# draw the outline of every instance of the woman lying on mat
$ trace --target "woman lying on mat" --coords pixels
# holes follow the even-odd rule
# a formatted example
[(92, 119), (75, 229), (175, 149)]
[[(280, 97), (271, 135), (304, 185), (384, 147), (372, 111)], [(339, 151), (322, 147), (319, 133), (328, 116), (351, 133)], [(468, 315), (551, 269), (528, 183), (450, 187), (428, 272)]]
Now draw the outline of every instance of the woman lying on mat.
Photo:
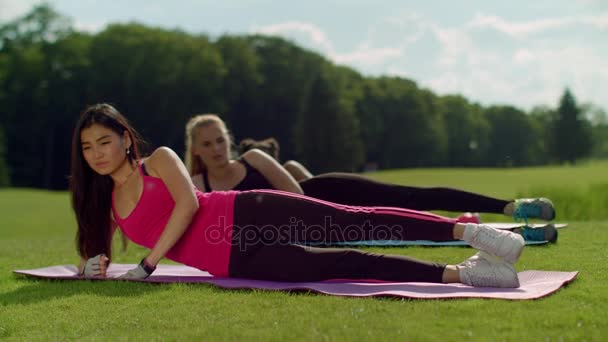
[[(186, 144), (185, 163), (193, 182), (200, 191), (271, 189), (286, 191), (301, 194), (319, 199), (346, 205), (367, 206), (383, 206), (405, 208), (423, 211), (438, 210), (461, 212), (501, 213), (519, 219), (537, 218), (550, 221), (556, 216), (552, 202), (545, 198), (509, 200), (504, 200), (450, 188), (422, 188), (383, 183), (356, 174), (346, 173), (331, 173), (319, 175), (297, 183), (287, 170), (267, 154), (257, 149), (251, 149), (235, 160), (231, 158), (231, 137), (224, 122), (217, 115), (205, 114), (192, 117), (186, 126)], [(539, 229), (523, 228), (518, 229), (527, 240), (546, 240), (554, 242), (557, 238), (557, 231), (552, 224)]]
[[(269, 190), (200, 192), (194, 186), (183, 163), (173, 151), (162, 146), (145, 159), (139, 155), (137, 135), (124, 117), (109, 104), (97, 104), (84, 110), (75, 128), (72, 145), (70, 189), (78, 226), (77, 243), (81, 260), (79, 271), (84, 276), (104, 276), (111, 257), (111, 242), (116, 226), (134, 242), (151, 250), (138, 266), (120, 277), (127, 279), (143, 279), (149, 276), (163, 257), (206, 271), (216, 276), (299, 282), (333, 279), (370, 279), (404, 282), (461, 283), (474, 286), (519, 287), (519, 281), (514, 266), (524, 247), (524, 240), (520, 235), (479, 224), (465, 224), (437, 215), (399, 208), (349, 207), (291, 193)], [(368, 253), (357, 250), (316, 248), (297, 245), (301, 241), (349, 241), (365, 239), (424, 240), (441, 241), (462, 239), (481, 251), (462, 263), (449, 265), (420, 261), (404, 256)]]

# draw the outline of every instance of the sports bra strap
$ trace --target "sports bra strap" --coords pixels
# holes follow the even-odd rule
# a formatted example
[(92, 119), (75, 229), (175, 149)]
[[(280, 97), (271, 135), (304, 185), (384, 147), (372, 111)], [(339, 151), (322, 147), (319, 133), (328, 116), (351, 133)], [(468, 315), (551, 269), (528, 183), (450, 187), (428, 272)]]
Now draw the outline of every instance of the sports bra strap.
[[(240, 157), (236, 160), (245, 166), (246, 170), (245, 179), (247, 179), (247, 176), (252, 172), (257, 172), (257, 170), (252, 167), (243, 157)], [(204, 169), (202, 173), (202, 178), (205, 189), (208, 192), (213, 191), (211, 187), (209, 182), (207, 169)], [(241, 183), (237, 184), (237, 186), (241, 184), (242, 182), (241, 180)]]
[(206, 192), (208, 192), (212, 191), (208, 178), (208, 173), (207, 169), (203, 169), (202, 176), (205, 189)]
[(143, 175), (148, 176), (149, 176), (148, 172), (147, 171), (144, 163), (142, 161), (140, 165), (141, 166), (141, 170)]
[(255, 169), (241, 156), (237, 160), (245, 166), (247, 173), (248, 173)]

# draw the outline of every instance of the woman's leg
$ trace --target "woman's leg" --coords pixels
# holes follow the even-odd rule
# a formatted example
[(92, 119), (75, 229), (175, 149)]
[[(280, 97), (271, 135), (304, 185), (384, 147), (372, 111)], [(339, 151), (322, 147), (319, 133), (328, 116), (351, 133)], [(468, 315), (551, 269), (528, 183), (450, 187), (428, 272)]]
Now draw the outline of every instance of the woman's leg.
[(430, 213), (420, 212), (408, 209), (383, 207), (362, 207), (342, 205), (284, 192), (258, 190), (241, 193), (237, 196), (235, 208), (235, 221), (238, 216), (241, 223), (246, 223), (247, 227), (240, 227), (243, 231), (243, 239), (260, 240), (270, 243), (274, 241), (289, 243), (327, 243), (369, 240), (417, 240), (450, 241), (455, 239), (455, 220)]
[[(300, 246), (292, 244), (297, 237), (288, 236), (292, 231), (284, 239), (263, 234), (261, 229), (275, 231), (282, 230), (276, 227), (292, 225), (292, 217), (310, 224), (314, 221), (319, 224), (324, 215), (335, 214), (338, 209), (327, 208), (326, 205), (296, 197), (255, 191), (242, 193), (236, 197), (234, 211), (233, 242), (230, 259), (229, 273), (231, 277), (238, 277), (279, 281), (317, 281), (331, 279), (371, 279), (393, 281), (404, 281), (441, 282), (445, 267), (444, 265), (419, 261), (408, 257), (376, 254), (349, 249), (331, 249)], [(302, 216), (299, 211), (310, 211)], [(350, 214), (360, 216), (354, 212)]]
[(438, 187), (430, 188), (411, 187), (379, 182), (356, 174), (342, 173), (327, 173), (299, 182), (306, 196), (317, 198), (341, 204), (365, 206), (385, 206), (405, 208), (424, 211), (433, 210), (440, 210), (464, 212), (468, 211), (492, 213), (504, 213), (505, 206), (513, 201), (502, 200), (456, 189)]
[[(449, 266), (419, 261), (408, 257), (367, 253), (355, 250), (323, 249), (293, 245), (302, 236), (312, 239), (323, 239), (330, 235), (326, 230), (337, 232), (331, 239), (351, 239), (344, 227), (350, 226), (363, 234), (369, 234), (374, 239), (377, 233), (372, 227), (395, 225), (401, 227), (396, 234), (402, 237), (412, 235), (417, 237), (419, 225), (430, 225), (425, 229), (432, 232), (428, 235), (437, 238), (463, 238), (470, 241), (474, 247), (485, 249), (489, 243), (466, 237), (467, 233), (477, 236), (490, 235), (490, 250), (512, 245), (504, 235), (516, 235), (476, 225), (455, 224), (452, 220), (435, 215), (391, 208), (372, 208), (343, 206), (286, 193), (266, 191), (250, 191), (238, 195), (235, 201), (233, 230), (229, 272), (230, 276), (280, 281), (314, 281), (343, 278), (350, 279), (372, 279), (392, 281), (446, 282), (463, 281), (470, 285), (480, 284), (487, 286), (514, 287), (518, 286), (516, 273), (511, 263), (494, 261), (476, 256), (468, 260), (460, 266)], [(338, 219), (333, 223), (326, 223), (332, 214)], [(369, 227), (364, 228), (361, 219), (369, 222)], [(315, 236), (315, 231), (321, 235)]]
[(301, 282), (326, 280), (331, 279), (370, 279), (403, 282), (413, 281), (438, 283), (442, 282), (445, 265), (425, 262), (403, 256), (368, 253), (351, 249), (332, 249), (309, 247), (290, 244), (262, 244), (242, 250), (234, 243), (230, 259), (229, 276), (234, 277), (279, 281)]

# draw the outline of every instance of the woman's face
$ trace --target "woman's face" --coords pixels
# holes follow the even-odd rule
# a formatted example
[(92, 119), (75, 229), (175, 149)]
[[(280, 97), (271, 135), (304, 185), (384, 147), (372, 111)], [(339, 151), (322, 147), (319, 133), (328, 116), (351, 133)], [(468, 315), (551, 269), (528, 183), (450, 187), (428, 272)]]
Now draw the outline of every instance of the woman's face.
[(230, 142), (229, 138), (223, 129), (217, 123), (213, 123), (196, 128), (194, 135), (192, 150), (194, 155), (201, 159), (204, 164), (208, 167), (216, 167), (226, 165), (229, 161), (229, 148)]
[(122, 165), (126, 158), (126, 149), (129, 148), (131, 143), (127, 132), (122, 136), (110, 129), (100, 124), (94, 124), (91, 126), (81, 130), (80, 139), (81, 137), (81, 146), (83, 155), (88, 165), (97, 173), (101, 175), (107, 175), (111, 174), (118, 169)]

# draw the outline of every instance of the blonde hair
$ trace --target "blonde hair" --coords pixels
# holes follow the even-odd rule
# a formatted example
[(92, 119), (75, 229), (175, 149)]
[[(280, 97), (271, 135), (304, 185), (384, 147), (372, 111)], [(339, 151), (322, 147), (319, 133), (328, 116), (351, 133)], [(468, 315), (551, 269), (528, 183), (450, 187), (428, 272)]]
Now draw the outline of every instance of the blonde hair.
[(202, 173), (206, 167), (200, 158), (193, 154), (192, 146), (195, 138), (195, 133), (198, 128), (207, 126), (213, 124), (217, 124), (226, 135), (228, 140), (231, 140), (228, 130), (223, 120), (217, 114), (198, 114), (191, 118), (186, 125), (185, 134), (185, 143), (186, 147), (185, 156), (185, 164), (190, 176)]

